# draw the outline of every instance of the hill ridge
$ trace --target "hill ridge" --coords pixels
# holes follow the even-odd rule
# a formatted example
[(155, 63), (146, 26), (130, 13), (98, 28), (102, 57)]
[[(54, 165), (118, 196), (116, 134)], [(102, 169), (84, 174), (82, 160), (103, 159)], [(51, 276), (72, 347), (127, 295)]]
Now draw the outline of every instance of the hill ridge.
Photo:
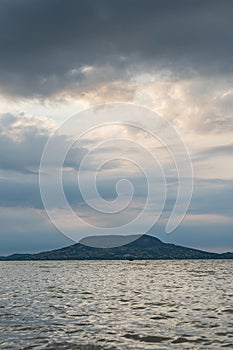
[(9, 256), (0, 258), (0, 259), (9, 261), (14, 260), (91, 260), (170, 260), (183, 259), (181, 260), (190, 259), (233, 259), (233, 253), (229, 252), (225, 253), (212, 253), (197, 249), (185, 247), (170, 243), (165, 243), (156, 237), (146, 234), (141, 236), (137, 239), (119, 247), (111, 248), (92, 247), (84, 245), (80, 242), (66, 247), (54, 250), (31, 254), (13, 254)]

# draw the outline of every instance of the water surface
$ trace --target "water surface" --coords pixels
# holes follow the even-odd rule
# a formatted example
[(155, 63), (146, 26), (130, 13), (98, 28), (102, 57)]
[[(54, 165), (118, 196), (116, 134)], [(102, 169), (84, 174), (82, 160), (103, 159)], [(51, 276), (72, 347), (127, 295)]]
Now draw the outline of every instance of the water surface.
[(98, 350), (103, 349), (206, 349), (233, 348), (233, 288), (232, 283), (233, 261), (208, 261), (72, 261), (0, 262), (0, 350), (37, 349), (55, 350), (66, 349)]

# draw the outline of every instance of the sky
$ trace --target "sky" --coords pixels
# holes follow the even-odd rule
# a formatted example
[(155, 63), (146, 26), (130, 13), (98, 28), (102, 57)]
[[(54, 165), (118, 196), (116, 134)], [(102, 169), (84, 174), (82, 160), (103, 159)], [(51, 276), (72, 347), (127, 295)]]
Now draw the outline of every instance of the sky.
[[(149, 156), (143, 156), (145, 151), (154, 150), (162, 164), (167, 180), (167, 195), (162, 216), (149, 232), (164, 241), (215, 252), (233, 251), (233, 58), (233, 2), (229, 0), (96, 0), (1, 0), (0, 8), (0, 255), (22, 252), (35, 252), (67, 246), (73, 242), (56, 227), (49, 217), (56, 215), (58, 226), (88, 235), (95, 235), (95, 227), (111, 228), (134, 218), (144, 206), (147, 198), (147, 185), (143, 170), (147, 168), (149, 174), (154, 174), (153, 184), (160, 188), (159, 168), (153, 169)], [(139, 121), (143, 127), (148, 114), (154, 114), (155, 119), (148, 117), (149, 129), (158, 132), (156, 121), (167, 120), (180, 136), (191, 157), (193, 172), (193, 194), (189, 208), (181, 224), (170, 234), (166, 234), (166, 225), (177, 197), (177, 176), (174, 165), (163, 146), (143, 132), (124, 125), (100, 127), (83, 136), (69, 151), (63, 165), (63, 187), (67, 200), (74, 211), (84, 218), (84, 222), (71, 222), (64, 207), (57, 202), (54, 174), (58, 171), (57, 158), (81, 129), (92, 123), (95, 114), (101, 120), (104, 107), (97, 106), (112, 103), (120, 107), (109, 112), (109, 120), (118, 121), (123, 111), (131, 110), (129, 121)], [(130, 181), (134, 188), (133, 200), (125, 212), (103, 215), (86, 204), (77, 182), (77, 176), (82, 177), (88, 199), (94, 203), (95, 199), (89, 187), (93, 174), (98, 174), (98, 192), (103, 199), (111, 204), (117, 197), (116, 183), (122, 178)], [(44, 147), (52, 137), (55, 147), (43, 171), (39, 168)], [(139, 229), (157, 213), (153, 206), (161, 203), (163, 194), (159, 192), (141, 226), (135, 224), (135, 232)], [(75, 133), (67, 135), (61, 127), (75, 115), (80, 117)], [(40, 191), (39, 176), (52, 198), (46, 210)], [(185, 175), (182, 183), (187, 194), (190, 190), (190, 175)], [(128, 183), (123, 191), (122, 204), (129, 189)], [(82, 160), (87, 154), (89, 158), (83, 167)], [(180, 166), (185, 165), (183, 155), (179, 161)], [(173, 152), (176, 148), (171, 141), (170, 146)], [(142, 169), (136, 165), (144, 160)], [(88, 229), (85, 220), (92, 224)]]

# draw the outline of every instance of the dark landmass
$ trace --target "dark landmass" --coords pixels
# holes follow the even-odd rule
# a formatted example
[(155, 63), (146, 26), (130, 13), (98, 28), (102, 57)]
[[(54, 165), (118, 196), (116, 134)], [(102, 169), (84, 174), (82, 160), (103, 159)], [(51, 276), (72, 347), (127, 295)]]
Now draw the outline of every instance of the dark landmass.
[(60, 249), (44, 252), (33, 254), (14, 254), (7, 257), (1, 257), (0, 260), (8, 260), (6, 261), (19, 260), (165, 260), (188, 259), (233, 259), (233, 253), (228, 252), (220, 254), (216, 253), (212, 253), (204, 251), (162, 242), (160, 239), (148, 235), (144, 235), (132, 242), (122, 246), (113, 248), (97, 248), (84, 245), (79, 243)]

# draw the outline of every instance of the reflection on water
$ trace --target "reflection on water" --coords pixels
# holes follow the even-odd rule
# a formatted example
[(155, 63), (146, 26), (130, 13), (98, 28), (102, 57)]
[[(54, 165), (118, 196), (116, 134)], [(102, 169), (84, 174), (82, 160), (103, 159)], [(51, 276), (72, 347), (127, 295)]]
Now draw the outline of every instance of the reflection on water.
[(232, 283), (233, 261), (67, 261), (57, 262), (0, 262), (1, 279), (0, 290), (0, 349), (44, 349), (48, 350), (71, 349), (96, 350), (105, 349), (217, 349), (226, 347), (233, 348), (233, 288)]

